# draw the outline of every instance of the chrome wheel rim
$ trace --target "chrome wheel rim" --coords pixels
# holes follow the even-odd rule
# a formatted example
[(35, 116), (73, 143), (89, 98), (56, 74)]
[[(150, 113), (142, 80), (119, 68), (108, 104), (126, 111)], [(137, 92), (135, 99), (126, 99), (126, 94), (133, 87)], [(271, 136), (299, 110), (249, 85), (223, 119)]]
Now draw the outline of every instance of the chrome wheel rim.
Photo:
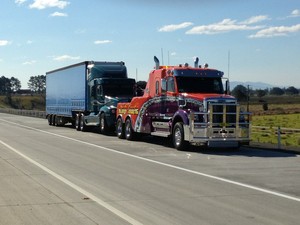
[(174, 133), (174, 141), (176, 146), (179, 146), (181, 143), (182, 139), (180, 129), (177, 128)]

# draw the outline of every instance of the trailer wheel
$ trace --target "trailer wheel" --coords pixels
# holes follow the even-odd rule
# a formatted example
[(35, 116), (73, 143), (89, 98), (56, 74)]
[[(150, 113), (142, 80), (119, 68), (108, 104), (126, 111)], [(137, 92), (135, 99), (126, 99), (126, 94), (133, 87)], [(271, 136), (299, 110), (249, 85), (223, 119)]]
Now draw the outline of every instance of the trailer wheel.
[(52, 123), (52, 115), (50, 115), (52, 114), (48, 115), (47, 119), (48, 121), (48, 125), (50, 125), (51, 127)]
[(134, 140), (135, 133), (132, 128), (132, 124), (130, 119), (128, 118), (125, 123), (125, 138), (128, 140)]
[(105, 134), (109, 133), (108, 132), (108, 128), (107, 123), (105, 118), (105, 114), (103, 113), (101, 113), (100, 116), (100, 125), (99, 123), (100, 129), (100, 133)]
[(174, 127), (172, 135), (173, 139), (173, 143), (174, 147), (178, 150), (187, 150), (189, 143), (188, 142), (184, 140), (184, 134), (183, 123), (181, 122), (177, 122)]
[(78, 131), (80, 131), (80, 123), (81, 117), (80, 119), (80, 114), (76, 114), (75, 123), (75, 129)]
[(82, 114), (80, 117), (80, 123), (79, 121), (80, 127), (79, 131), (80, 130), (84, 132), (87, 131), (87, 127), (84, 119), (84, 115)]
[(60, 126), (60, 117), (56, 115), (54, 121), (54, 125), (56, 126)]
[(119, 117), (117, 120), (116, 125), (116, 129), (117, 137), (120, 139), (124, 139), (125, 135), (124, 129), (124, 125), (122, 119)]
[(54, 126), (55, 126), (55, 115), (52, 114), (51, 117), (51, 125)]
[(57, 117), (58, 116), (54, 115), (52, 117), (52, 124), (53, 126), (57, 126)]

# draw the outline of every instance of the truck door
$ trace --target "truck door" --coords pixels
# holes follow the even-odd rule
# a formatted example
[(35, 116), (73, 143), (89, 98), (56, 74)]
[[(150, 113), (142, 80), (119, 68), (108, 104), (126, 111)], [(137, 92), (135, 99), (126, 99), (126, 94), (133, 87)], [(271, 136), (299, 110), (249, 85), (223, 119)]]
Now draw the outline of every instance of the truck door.
[(163, 89), (162, 84), (162, 79), (158, 78), (157, 77), (155, 84), (155, 96), (158, 100), (157, 99), (156, 114), (159, 117), (163, 116), (166, 112), (166, 96), (162, 89)]
[(174, 77), (168, 77), (166, 80), (166, 116), (168, 117), (172, 117), (177, 110), (178, 106), (177, 108), (176, 95), (175, 81)]

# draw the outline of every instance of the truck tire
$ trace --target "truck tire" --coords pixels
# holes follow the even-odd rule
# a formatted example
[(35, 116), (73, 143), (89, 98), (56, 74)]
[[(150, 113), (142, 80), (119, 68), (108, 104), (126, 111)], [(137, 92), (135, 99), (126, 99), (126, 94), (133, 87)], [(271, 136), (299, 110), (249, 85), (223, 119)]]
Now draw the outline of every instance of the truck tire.
[(100, 125), (99, 123), (100, 129), (100, 133), (103, 134), (107, 134), (108, 132), (107, 121), (106, 123), (105, 115), (106, 114), (102, 113), (100, 115)]
[(52, 114), (48, 115), (47, 119), (48, 121), (48, 125), (50, 125), (51, 127), (52, 123), (52, 115), (50, 115)]
[(117, 136), (119, 139), (123, 139), (125, 138), (124, 125), (122, 119), (120, 117), (117, 119), (116, 126), (116, 130)]
[(80, 119), (80, 114), (76, 114), (75, 123), (75, 129), (78, 131), (80, 131), (80, 123), (81, 117)]
[(55, 121), (54, 124), (56, 126), (60, 126), (59, 120), (60, 122), (60, 117), (56, 115), (54, 121)]
[(183, 123), (181, 122), (177, 122), (174, 127), (173, 130), (172, 136), (173, 138), (173, 144), (176, 149), (181, 151), (183, 150), (187, 150), (189, 146), (189, 144), (188, 142), (184, 140), (184, 134)]
[(87, 127), (84, 119), (84, 115), (82, 114), (80, 117), (80, 121), (79, 125), (80, 123), (79, 127), (80, 125), (80, 130), (83, 132), (87, 131)]
[(52, 117), (52, 124), (53, 126), (57, 126), (57, 117), (58, 116), (54, 115)]
[(134, 140), (135, 134), (134, 134), (135, 132), (133, 131), (132, 126), (131, 119), (127, 118), (129, 119), (126, 119), (125, 126), (125, 138), (128, 140)]

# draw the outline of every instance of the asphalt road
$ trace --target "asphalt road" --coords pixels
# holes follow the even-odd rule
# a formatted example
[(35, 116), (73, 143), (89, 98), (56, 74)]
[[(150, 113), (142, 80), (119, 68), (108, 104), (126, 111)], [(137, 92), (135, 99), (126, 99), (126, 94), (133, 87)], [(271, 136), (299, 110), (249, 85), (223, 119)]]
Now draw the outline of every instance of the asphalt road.
[(49, 126), (46, 120), (0, 113), (0, 225), (55, 224), (77, 225), (96, 224), (185, 224), (239, 225), (256, 224), (270, 225), (279, 224), (290, 225), (300, 224), (300, 157), (296, 154), (243, 148), (238, 151), (224, 150), (209, 150), (194, 148), (184, 152), (180, 152), (172, 148), (167, 140), (163, 138), (143, 137), (141, 141), (132, 142), (118, 139), (114, 136), (106, 136), (93, 132), (79, 132), (69, 127), (57, 127)]

